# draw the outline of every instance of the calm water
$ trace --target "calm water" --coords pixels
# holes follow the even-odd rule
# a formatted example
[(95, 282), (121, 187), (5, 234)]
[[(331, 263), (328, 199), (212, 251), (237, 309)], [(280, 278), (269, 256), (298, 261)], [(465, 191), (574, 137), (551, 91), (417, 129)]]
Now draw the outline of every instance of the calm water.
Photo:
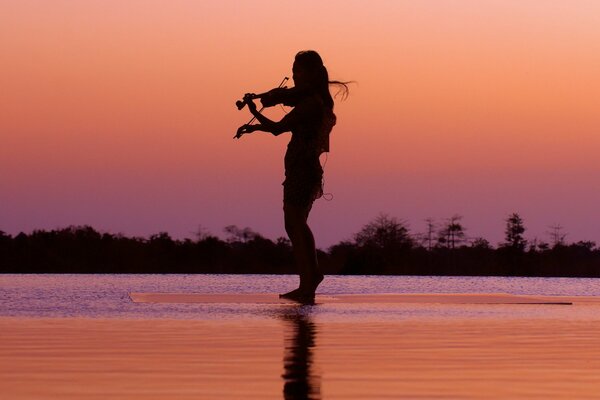
[[(248, 304), (135, 304), (129, 299), (128, 292), (233, 293), (282, 293), (297, 286), (297, 277), (285, 275), (67, 275), (40, 274), (36, 275), (0, 275), (0, 316), (31, 317), (149, 318), (208, 319), (270, 318), (273, 313), (278, 313), (282, 305)], [(318, 293), (329, 294), (410, 293), (500, 293), (536, 295), (600, 296), (600, 279), (480, 277), (415, 277), (393, 276), (328, 276), (320, 288)], [(506, 312), (507, 307), (481, 306), (467, 308), (448, 306), (442, 308), (426, 305), (324, 304), (312, 308), (311, 312), (320, 318), (328, 320), (396, 318), (442, 316), (491, 316), (496, 317)], [(529, 307), (510, 311), (510, 315), (547, 316), (547, 307)], [(562, 311), (573, 316), (571, 312)]]
[[(343, 304), (327, 303), (311, 306), (288, 304), (137, 304), (130, 301), (128, 292), (261, 293), (279, 293), (295, 287), (296, 276), (240, 275), (0, 275), (0, 398), (23, 400), (36, 399), (261, 399), (457, 399), (596, 399), (600, 390), (600, 305), (404, 304)], [(447, 277), (328, 277), (319, 291), (326, 294), (413, 293), (504, 293), (529, 295), (600, 296), (600, 279)]]

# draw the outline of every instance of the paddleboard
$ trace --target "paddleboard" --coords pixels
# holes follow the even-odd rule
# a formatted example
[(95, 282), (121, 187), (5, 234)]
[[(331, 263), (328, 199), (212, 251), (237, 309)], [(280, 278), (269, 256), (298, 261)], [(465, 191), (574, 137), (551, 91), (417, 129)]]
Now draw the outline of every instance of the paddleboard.
[[(315, 304), (335, 304), (364, 303), (369, 304), (380, 303), (402, 304), (406, 303), (429, 304), (534, 304), (557, 305), (573, 305), (572, 301), (558, 296), (528, 296), (499, 293), (455, 294), (439, 293), (441, 294), (338, 294), (332, 295), (318, 294), (315, 299)], [(279, 294), (263, 293), (217, 294), (185, 293), (165, 293), (133, 292), (128, 294), (134, 303), (208, 303), (235, 304), (294, 304), (294, 301), (279, 298)]]

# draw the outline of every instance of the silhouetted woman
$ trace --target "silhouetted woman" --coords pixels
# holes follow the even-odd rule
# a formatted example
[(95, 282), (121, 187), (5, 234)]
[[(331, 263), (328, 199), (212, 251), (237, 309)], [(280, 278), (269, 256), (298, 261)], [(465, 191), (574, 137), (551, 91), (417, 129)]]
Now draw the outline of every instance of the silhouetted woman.
[[(293, 65), (293, 73), (294, 89), (276, 89), (260, 96), (263, 105), (282, 103), (295, 107), (277, 123), (260, 114), (252, 100), (247, 100), (248, 107), (260, 124), (246, 125), (239, 128), (238, 135), (259, 131), (269, 132), (276, 136), (284, 132), (291, 131), (292, 135), (285, 156), (285, 173), (283, 206), (286, 231), (292, 243), (294, 257), (299, 270), (300, 280), (299, 288), (279, 296), (305, 303), (313, 302), (316, 290), (324, 276), (318, 265), (314, 237), (308, 225), (307, 220), (314, 201), (323, 195), (323, 171), (319, 158), (322, 153), (329, 151), (329, 135), (336, 121), (333, 111), (334, 102), (329, 90), (330, 83), (340, 85), (346, 95), (348, 91), (346, 83), (335, 81), (329, 81), (327, 70), (317, 52), (310, 50), (297, 53)], [(288, 97), (279, 102), (278, 96)]]

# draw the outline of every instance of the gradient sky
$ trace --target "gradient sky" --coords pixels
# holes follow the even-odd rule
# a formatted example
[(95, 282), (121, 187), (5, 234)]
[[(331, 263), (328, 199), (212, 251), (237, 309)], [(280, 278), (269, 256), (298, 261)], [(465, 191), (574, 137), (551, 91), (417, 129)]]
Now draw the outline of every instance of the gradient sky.
[[(290, 135), (274, 136), (258, 133), (233, 141), (235, 130), (249, 119), (249, 112), (236, 110), (235, 101), (247, 91), (262, 92), (275, 86), (290, 72), (294, 54), (301, 49), (319, 50), (333, 79), (358, 81), (347, 100), (336, 104), (338, 118), (325, 171), (326, 191), (333, 193), (333, 201), (317, 201), (310, 220), (321, 248), (346, 239), (381, 211), (409, 222), (412, 233), (424, 232), (424, 218), (444, 219), (459, 213), (470, 237), (483, 236), (495, 245), (502, 240), (506, 215), (518, 211), (526, 222), (526, 237), (547, 240), (550, 225), (562, 224), (568, 241), (599, 240), (600, 173), (600, 2), (594, 1), (251, 1), (52, 1), (4, 0), (0, 7), (0, 229), (9, 233), (87, 224), (103, 231), (145, 236), (165, 230), (176, 238), (193, 237), (199, 226), (220, 236), (225, 225), (248, 226), (270, 238), (284, 235), (282, 216), (283, 155)], [(277, 107), (267, 114), (279, 119), (284, 111)]]

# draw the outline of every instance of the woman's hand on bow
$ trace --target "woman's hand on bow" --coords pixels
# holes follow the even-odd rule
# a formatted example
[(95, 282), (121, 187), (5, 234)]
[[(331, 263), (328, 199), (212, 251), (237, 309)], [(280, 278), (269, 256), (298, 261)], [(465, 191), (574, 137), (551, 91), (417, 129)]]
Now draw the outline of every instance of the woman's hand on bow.
[(245, 124), (238, 128), (236, 135), (235, 134), (234, 138), (238, 139), (244, 134), (251, 133), (255, 131), (256, 131), (256, 129), (257, 125), (255, 125)]

